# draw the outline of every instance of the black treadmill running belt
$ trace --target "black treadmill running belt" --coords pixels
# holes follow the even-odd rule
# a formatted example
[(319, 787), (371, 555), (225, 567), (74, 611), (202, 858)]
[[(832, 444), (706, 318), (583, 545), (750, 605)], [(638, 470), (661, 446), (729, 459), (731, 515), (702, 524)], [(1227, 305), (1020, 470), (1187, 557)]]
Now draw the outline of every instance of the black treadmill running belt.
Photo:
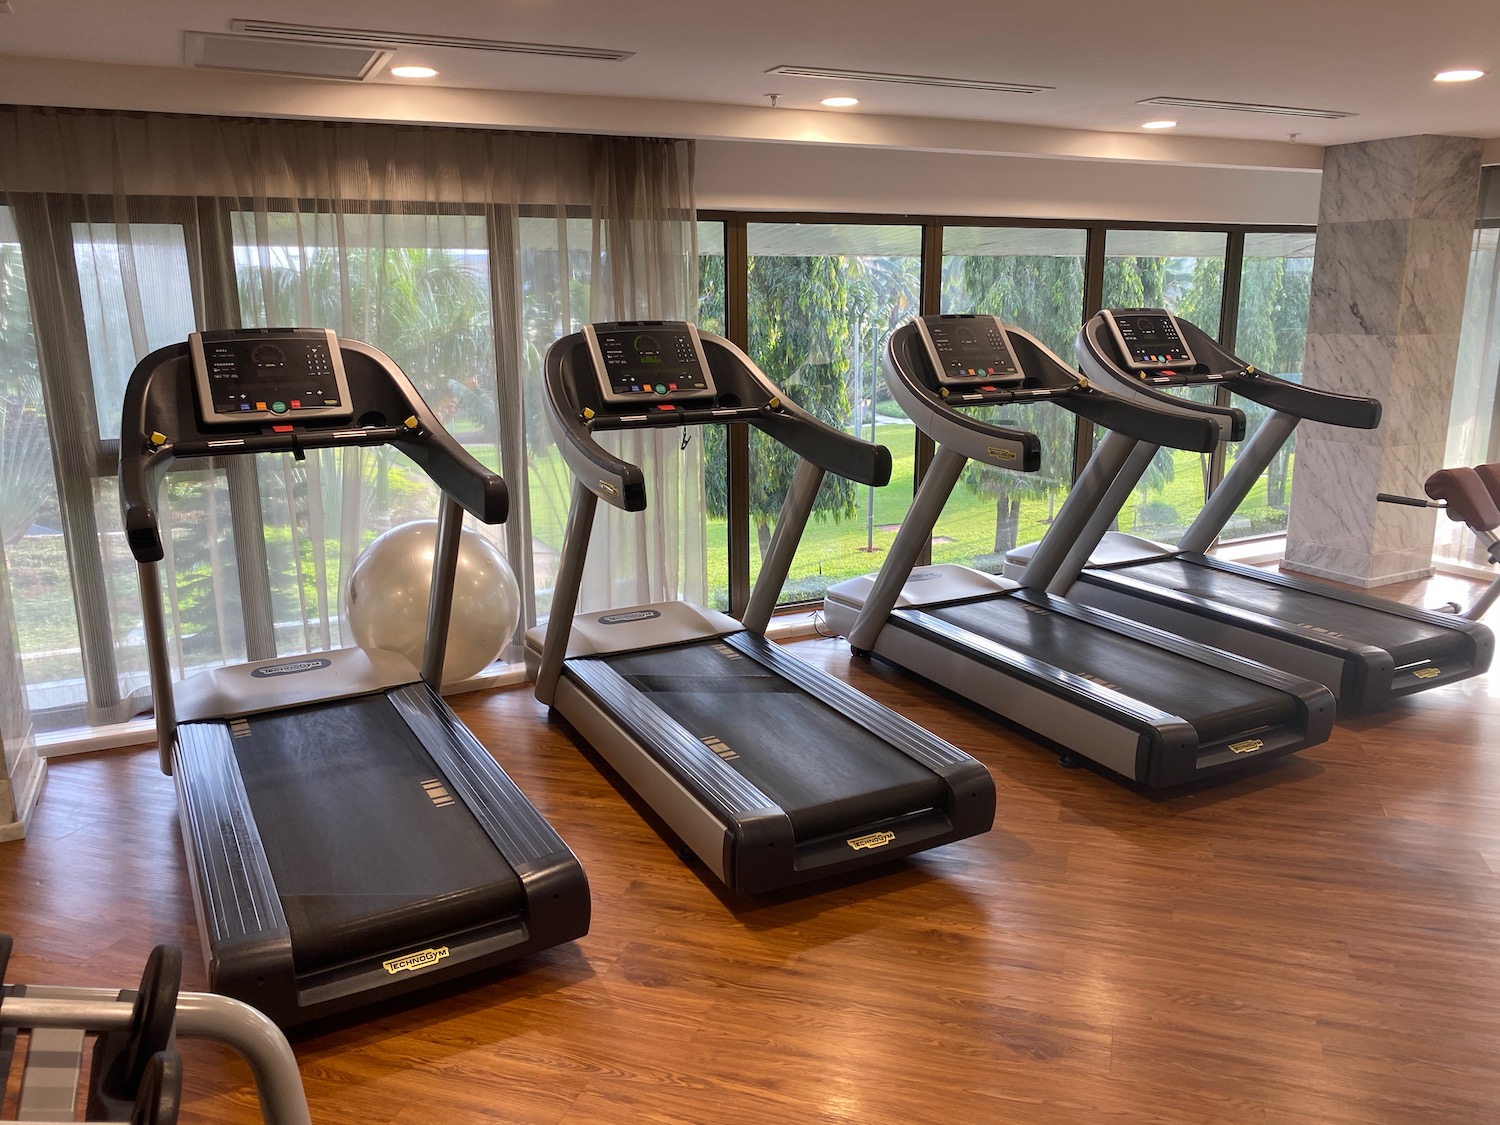
[(943, 779), (841, 713), (722, 642), (700, 642), (676, 647), (628, 653), (602, 658), (616, 672), (786, 812), (799, 839), (810, 839), (943, 804), (946, 795)]
[(1094, 624), (1030, 604), (1015, 596), (1002, 596), (925, 611), (932, 616), (1052, 665), (1105, 685), (1193, 724), (1201, 743), (1211, 743), (1293, 720), (1297, 713), (1297, 701), (1287, 693)]
[(1178, 558), (1170, 558), (1103, 570), (1103, 577), (1116, 573), (1205, 600), (1230, 610), (1239, 608), (1282, 621), (1294, 628), (1302, 626), (1388, 651), (1399, 666), (1425, 659), (1442, 658), (1452, 651), (1457, 634), (1451, 629), (1326, 596), (1317, 592), (1290, 587)]
[(385, 695), (372, 695), (236, 720), (231, 729), (237, 761), (291, 933), (296, 969), (304, 972), (426, 940), (519, 912), (522, 901), (521, 882), (461, 800), (449, 793), (433, 760)]

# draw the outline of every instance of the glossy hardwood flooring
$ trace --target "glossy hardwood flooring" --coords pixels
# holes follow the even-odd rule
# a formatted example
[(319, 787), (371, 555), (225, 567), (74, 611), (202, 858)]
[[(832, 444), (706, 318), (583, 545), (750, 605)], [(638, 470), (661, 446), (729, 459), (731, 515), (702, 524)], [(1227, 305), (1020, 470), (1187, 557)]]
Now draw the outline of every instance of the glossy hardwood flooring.
[[(1052, 754), (884, 666), (851, 662), (841, 641), (795, 642), (791, 648), (974, 753), (993, 771), (1000, 796), (995, 830), (860, 879), (754, 902), (734, 898), (675, 850), (524, 689), (455, 698), (456, 709), (578, 852), (591, 879), (595, 922), (588, 938), (422, 1004), (382, 1011), (295, 1042), (315, 1122), (763, 1125), (767, 1122), (905, 1123), (1480, 1123), (1500, 1120), (1500, 672), (1428, 693), (1378, 715), (1341, 722), (1329, 743), (1231, 782), (1158, 796), (1135, 791), (1090, 770), (1062, 770)], [(0, 925), (18, 939), (8, 978), (42, 983), (129, 984), (155, 941), (184, 945), (188, 988), (204, 985), (170, 783), (156, 771), (154, 752), (120, 752), (54, 761), (30, 838), (0, 847)], [(186, 1121), (258, 1121), (242, 1066), (225, 1054), (188, 1044)]]

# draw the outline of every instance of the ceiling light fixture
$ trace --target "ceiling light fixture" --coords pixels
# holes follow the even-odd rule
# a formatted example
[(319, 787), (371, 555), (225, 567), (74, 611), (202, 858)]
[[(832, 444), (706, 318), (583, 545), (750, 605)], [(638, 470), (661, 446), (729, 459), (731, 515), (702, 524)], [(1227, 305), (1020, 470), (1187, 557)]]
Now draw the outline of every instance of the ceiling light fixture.
[(1455, 69), (1440, 72), (1434, 76), (1433, 81), (1445, 83), (1455, 83), (1472, 81), (1485, 76), (1485, 71), (1476, 69)]
[(845, 96), (838, 96), (821, 99), (820, 104), (830, 107), (847, 107), (856, 105), (860, 102), (857, 98)]
[(1156, 130), (1174, 128), (1178, 123), (1174, 120), (1157, 120), (1143, 123), (1141, 128)]
[(431, 67), (416, 65), (401, 65), (390, 68), (390, 73), (394, 76), (402, 78), (425, 79), (437, 76), (437, 70)]

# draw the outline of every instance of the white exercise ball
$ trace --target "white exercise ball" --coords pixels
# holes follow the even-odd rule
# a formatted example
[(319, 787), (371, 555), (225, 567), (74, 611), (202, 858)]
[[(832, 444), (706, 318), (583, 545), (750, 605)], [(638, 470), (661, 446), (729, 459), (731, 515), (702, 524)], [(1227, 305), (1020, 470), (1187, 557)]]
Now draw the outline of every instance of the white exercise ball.
[[(384, 532), (361, 552), (345, 585), (345, 612), (357, 644), (364, 649), (383, 649), (399, 653), (420, 670), (425, 642), (437, 524), (435, 519), (404, 524)], [(461, 533), (443, 675), (444, 683), (454, 683), (476, 674), (496, 658), (513, 635), (519, 620), (519, 590), (514, 574), (503, 554), (486, 538), (466, 527)]]

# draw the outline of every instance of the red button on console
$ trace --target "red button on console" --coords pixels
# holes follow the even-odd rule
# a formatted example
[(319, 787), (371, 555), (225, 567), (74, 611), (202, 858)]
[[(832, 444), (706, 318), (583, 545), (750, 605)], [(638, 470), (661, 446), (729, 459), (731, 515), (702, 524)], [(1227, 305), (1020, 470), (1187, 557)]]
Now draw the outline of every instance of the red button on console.
[(293, 432), (294, 428), (292, 425), (275, 425), (271, 428), (276, 432), (281, 433), (288, 433)]
[(663, 411), (670, 411), (675, 410), (675, 405), (671, 404), (657, 404), (657, 409)]

